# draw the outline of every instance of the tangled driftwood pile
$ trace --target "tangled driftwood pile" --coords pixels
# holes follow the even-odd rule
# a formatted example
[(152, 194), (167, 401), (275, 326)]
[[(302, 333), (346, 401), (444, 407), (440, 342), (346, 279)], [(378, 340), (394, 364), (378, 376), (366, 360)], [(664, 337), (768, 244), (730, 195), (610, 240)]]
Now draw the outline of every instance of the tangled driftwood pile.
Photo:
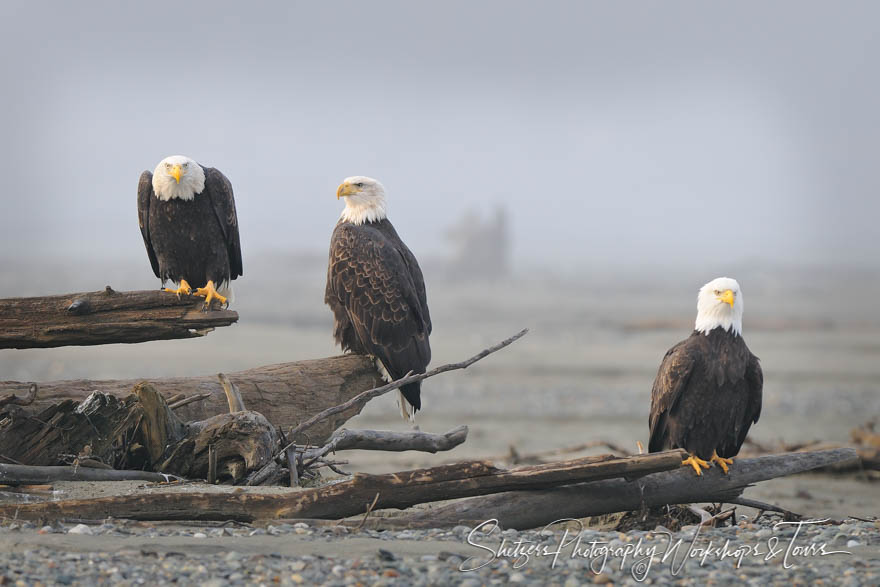
[[(384, 514), (370, 520), (374, 527), (430, 527), (477, 523), (494, 517), (505, 527), (530, 528), (557, 520), (681, 503), (706, 502), (747, 503), (739, 496), (748, 484), (816, 468), (858, 462), (854, 449), (840, 448), (739, 460), (729, 476), (712, 469), (696, 482), (690, 470), (679, 467), (684, 454), (677, 450), (647, 455), (609, 455), (545, 462), (560, 455), (511, 455), (510, 461), (537, 463), (507, 470), (481, 460), (383, 475), (347, 474), (333, 455), (352, 449), (437, 452), (450, 450), (466, 441), (468, 430), (464, 425), (442, 434), (340, 429), (341, 424), (361, 411), (367, 401), (416, 380), (467, 367), (526, 335), (524, 330), (466, 360), (381, 385), (370, 359), (352, 355), (262, 367), (227, 375), (135, 381), (63, 381), (44, 383), (0, 382), (0, 485), (19, 486), (66, 480), (135, 480), (171, 484), (195, 480), (236, 485), (312, 486), (298, 491), (272, 494), (247, 492), (165, 491), (92, 499), (0, 505), (0, 517), (74, 519), (128, 518), (146, 520), (239, 520), (307, 518), (340, 521), (383, 509), (403, 510), (417, 504), (458, 499), (435, 508)], [(195, 314), (201, 302), (162, 292), (116, 292), (108, 287), (104, 292), (47, 298), (0, 300), (0, 347), (24, 347), (179, 338), (205, 334), (201, 329), (231, 324), (238, 317), (232, 312)], [(321, 485), (320, 469), (330, 470), (344, 476)]]

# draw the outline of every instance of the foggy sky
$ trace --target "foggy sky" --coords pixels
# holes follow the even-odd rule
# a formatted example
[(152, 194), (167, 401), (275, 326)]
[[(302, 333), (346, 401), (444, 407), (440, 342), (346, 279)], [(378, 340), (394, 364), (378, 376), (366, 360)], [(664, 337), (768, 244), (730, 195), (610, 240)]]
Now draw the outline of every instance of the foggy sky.
[(878, 266), (874, 227), (880, 214), (878, 172), (880, 9), (876, 3), (745, 2), (728, 5), (700, 3), (504, 2), (169, 3), (5, 3), (0, 43), (4, 91), (0, 95), (2, 199), (0, 258), (25, 252), (36, 258), (71, 256), (92, 264), (108, 257), (129, 259), (149, 269), (135, 218), (138, 175), (170, 154), (185, 154), (225, 172), (235, 187), (245, 261), (262, 250), (325, 249), (342, 205), (334, 192), (343, 177), (360, 174), (376, 177), (387, 186), (390, 218), (417, 255), (443, 251), (446, 226), (468, 209), (486, 210), (504, 201), (514, 226), (514, 264), (738, 262), (754, 258), (782, 263), (839, 263)]

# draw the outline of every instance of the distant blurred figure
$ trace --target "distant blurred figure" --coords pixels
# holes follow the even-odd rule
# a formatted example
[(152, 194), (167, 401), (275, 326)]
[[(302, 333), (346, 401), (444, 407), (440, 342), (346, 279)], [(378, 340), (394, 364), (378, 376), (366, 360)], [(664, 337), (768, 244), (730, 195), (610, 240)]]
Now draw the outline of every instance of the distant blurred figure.
[(154, 273), (164, 283), (170, 279), (177, 287), (165, 290), (179, 294), (192, 294), (206, 296), (205, 309), (209, 309), (214, 298), (226, 306), (232, 297), (230, 282), (243, 274), (238, 224), (232, 186), (228, 179), (217, 169), (204, 167), (186, 156), (170, 156), (159, 162), (153, 173), (145, 170), (141, 175), (138, 188), (138, 215), (141, 232)]
[[(432, 329), (423, 277), (417, 260), (400, 238), (386, 216), (385, 190), (381, 183), (368, 177), (356, 176), (347, 178), (337, 189), (337, 198), (345, 198), (345, 207), (331, 237), (325, 302), (332, 309), (335, 319), (334, 337), (344, 350), (375, 357), (377, 367), (387, 382), (399, 379), (409, 372), (424, 373), (431, 357), (429, 338)], [(402, 416), (411, 422), (421, 406), (420, 381), (402, 386), (399, 391), (399, 402)]]
[(758, 421), (762, 405), (763, 374), (758, 358), (750, 352), (742, 337), (743, 295), (737, 280), (723, 277), (709, 282), (700, 289), (698, 296), (698, 312), (694, 331), (688, 338), (671, 348), (665, 355), (653, 385), (649, 426), (650, 432), (649, 453), (675, 448), (685, 449), (690, 455), (681, 465), (691, 467), (701, 476), (701, 467), (708, 468), (710, 461), (718, 464), (726, 474), (734, 456), (738, 453), (752, 424)]
[(510, 269), (510, 232), (506, 207), (498, 206), (495, 210), (493, 216), (484, 221), (473, 211), (466, 214), (446, 232), (455, 249), (455, 254), (447, 266), (447, 274), (452, 280), (475, 279), (492, 281), (507, 277)]

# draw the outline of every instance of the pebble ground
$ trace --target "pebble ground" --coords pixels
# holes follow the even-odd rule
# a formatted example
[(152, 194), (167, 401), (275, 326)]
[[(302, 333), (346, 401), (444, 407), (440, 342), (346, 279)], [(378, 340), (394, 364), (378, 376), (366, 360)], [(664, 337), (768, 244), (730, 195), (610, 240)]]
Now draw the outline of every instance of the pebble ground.
[[(7, 522), (0, 526), (0, 585), (199, 585), (210, 587), (225, 585), (459, 585), (471, 587), (512, 583), (572, 587), (585, 584), (776, 585), (841, 585), (845, 587), (880, 584), (880, 522), (848, 520), (841, 524), (812, 524), (801, 527), (773, 525), (779, 519), (765, 518), (754, 524), (744, 519), (739, 525), (713, 529), (688, 526), (668, 535), (662, 526), (650, 531), (610, 532), (582, 531), (579, 544), (569, 543), (554, 561), (552, 554), (563, 540), (576, 540), (577, 530), (518, 531), (495, 528), (487, 533), (460, 526), (450, 530), (357, 531), (339, 527), (314, 527), (301, 523), (255, 527), (231, 524), (221, 527), (155, 526), (109, 521), (100, 525), (57, 524), (43, 527), (27, 522)], [(682, 539), (675, 556), (662, 560), (668, 544)], [(503, 543), (509, 556), (489, 560)], [(528, 560), (518, 555), (531, 546)], [(852, 554), (820, 554), (843, 550)], [(703, 556), (710, 541), (714, 550)], [(461, 569), (482, 566), (468, 573)], [(468, 537), (482, 548), (468, 544)], [(607, 563), (600, 564), (607, 551)]]

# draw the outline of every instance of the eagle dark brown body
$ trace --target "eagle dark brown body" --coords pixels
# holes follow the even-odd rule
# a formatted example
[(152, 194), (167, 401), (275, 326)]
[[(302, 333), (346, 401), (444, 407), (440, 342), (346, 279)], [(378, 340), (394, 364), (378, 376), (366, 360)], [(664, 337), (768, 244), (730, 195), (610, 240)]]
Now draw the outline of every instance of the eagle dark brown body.
[[(429, 339), (432, 327), (426, 300), (425, 284), (418, 262), (387, 219), (356, 224), (340, 220), (337, 224), (331, 238), (325, 301), (333, 311), (335, 319), (334, 338), (344, 349), (378, 358), (390, 376), (396, 380), (410, 372), (423, 374), (431, 358)], [(414, 409), (420, 409), (420, 381), (402, 387), (401, 392)]]
[(704, 460), (710, 459), (715, 451), (720, 457), (731, 458), (739, 452), (751, 425), (757, 421), (761, 413), (763, 376), (758, 358), (750, 352), (741, 335), (716, 327), (707, 334), (696, 331), (688, 338), (671, 348), (664, 357), (652, 388), (652, 403), (649, 421), (650, 434), (649, 453), (674, 448), (682, 448)]
[(142, 235), (154, 273), (164, 282), (185, 280), (194, 288), (204, 287), (210, 279), (216, 284), (230, 281), (243, 274), (238, 225), (232, 188), (228, 179), (217, 169), (202, 167), (205, 173), (205, 188), (190, 200), (175, 198), (164, 201), (157, 198), (152, 185), (152, 173), (146, 170), (141, 176), (138, 189), (138, 214)]

